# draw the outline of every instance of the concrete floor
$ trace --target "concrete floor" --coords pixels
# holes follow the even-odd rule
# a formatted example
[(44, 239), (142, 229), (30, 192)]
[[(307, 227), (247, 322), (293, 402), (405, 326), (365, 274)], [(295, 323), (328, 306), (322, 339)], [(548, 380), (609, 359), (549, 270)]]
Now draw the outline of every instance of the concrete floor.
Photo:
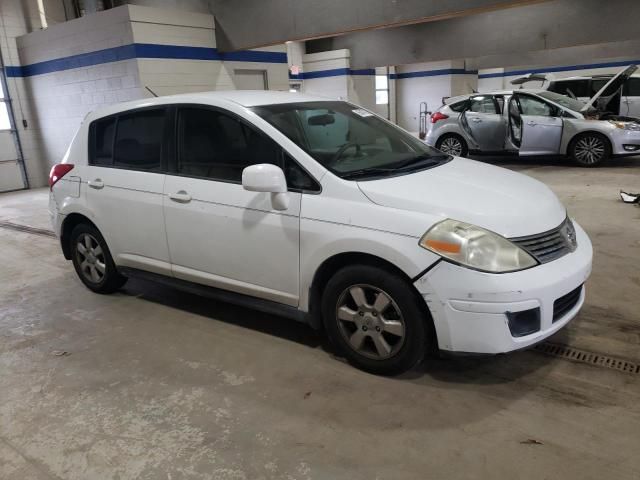
[[(63, 259), (55, 238), (0, 229), (0, 479), (13, 479), (363, 479), (488, 478), (531, 479), (640, 479), (640, 376), (564, 360), (532, 351), (486, 359), (434, 360), (401, 378), (378, 378), (353, 369), (331, 355), (322, 337), (304, 326), (283, 319), (181, 293), (149, 283), (130, 281), (122, 292), (109, 296), (95, 295), (81, 285), (70, 264)], [(552, 341), (640, 362), (640, 208), (618, 202), (618, 189), (640, 190), (640, 159), (621, 160), (596, 170), (572, 168), (559, 161), (529, 162), (511, 159), (489, 159), (547, 182), (592, 237), (596, 254), (585, 307), (577, 319)], [(0, 195), (0, 220), (47, 228), (45, 190)]]

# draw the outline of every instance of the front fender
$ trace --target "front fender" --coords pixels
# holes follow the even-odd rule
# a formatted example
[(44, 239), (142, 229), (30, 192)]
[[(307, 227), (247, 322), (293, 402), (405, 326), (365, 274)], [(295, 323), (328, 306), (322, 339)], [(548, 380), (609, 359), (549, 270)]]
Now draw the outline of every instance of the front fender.
[(412, 279), (440, 258), (435, 254), (418, 246), (419, 238), (413, 236), (403, 235), (348, 225), (306, 219), (302, 219), (301, 223), (300, 290), (300, 301), (299, 308), (304, 311), (309, 311), (309, 294), (315, 274), (323, 263), (334, 256), (346, 253), (358, 253), (365, 254), (379, 258), (392, 264)]

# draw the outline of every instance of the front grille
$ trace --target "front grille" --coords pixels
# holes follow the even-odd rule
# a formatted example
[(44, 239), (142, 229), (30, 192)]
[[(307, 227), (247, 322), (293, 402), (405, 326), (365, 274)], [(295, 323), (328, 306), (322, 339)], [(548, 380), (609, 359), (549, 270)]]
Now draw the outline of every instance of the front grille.
[(543, 233), (509, 239), (515, 244), (521, 247), (541, 263), (546, 263), (561, 257), (576, 249), (575, 231), (571, 220), (567, 218), (563, 223), (554, 229)]
[(555, 322), (561, 318), (575, 306), (578, 302), (580, 298), (582, 289), (582, 285), (565, 295), (555, 300), (554, 304), (553, 313), (553, 322)]

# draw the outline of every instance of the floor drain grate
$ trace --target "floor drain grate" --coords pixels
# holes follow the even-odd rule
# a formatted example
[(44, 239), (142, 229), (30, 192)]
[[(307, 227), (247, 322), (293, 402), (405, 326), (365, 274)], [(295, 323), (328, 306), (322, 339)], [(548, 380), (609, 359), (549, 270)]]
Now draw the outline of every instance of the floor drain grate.
[(534, 349), (542, 353), (569, 360), (593, 365), (618, 370), (627, 373), (636, 374), (640, 374), (640, 364), (633, 362), (597, 353), (586, 351), (563, 345), (555, 344), (546, 342), (538, 345)]
[(50, 237), (55, 237), (55, 233), (50, 230), (22, 225), (6, 221), (0, 221), (0, 228), (3, 228), (21, 232)]

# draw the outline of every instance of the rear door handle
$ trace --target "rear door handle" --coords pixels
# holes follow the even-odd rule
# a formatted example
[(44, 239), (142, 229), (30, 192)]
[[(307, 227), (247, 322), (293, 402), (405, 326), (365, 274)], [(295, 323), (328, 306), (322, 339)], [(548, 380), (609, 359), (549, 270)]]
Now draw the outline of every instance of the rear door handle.
[(530, 121), (526, 123), (529, 124), (527, 125), (533, 126), (537, 125), (536, 122), (532, 121)]
[(482, 122), (482, 119), (481, 119), (477, 117), (472, 117), (472, 121), (476, 123), (478, 123)]
[(104, 188), (104, 183), (100, 178), (88, 181), (88, 186), (94, 189), (100, 189)]
[(182, 190), (172, 194), (169, 194), (169, 198), (174, 201), (180, 203), (189, 203), (192, 199), (192, 198), (186, 191)]

